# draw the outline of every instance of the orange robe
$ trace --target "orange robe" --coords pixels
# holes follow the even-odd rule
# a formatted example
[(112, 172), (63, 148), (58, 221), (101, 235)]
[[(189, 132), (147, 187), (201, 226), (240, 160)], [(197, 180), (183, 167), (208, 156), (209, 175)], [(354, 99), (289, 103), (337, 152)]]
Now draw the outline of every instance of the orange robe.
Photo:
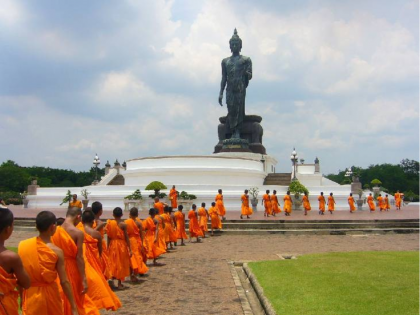
[(70, 203), (69, 201), (69, 207), (78, 207), (78, 208), (82, 209), (83, 206), (81, 201), (79, 200), (74, 201), (76, 202), (71, 201)]
[(177, 200), (178, 197), (176, 189), (171, 189), (169, 193), (169, 198), (171, 202), (171, 206), (174, 210), (175, 209), (178, 207)]
[(166, 254), (166, 246), (165, 235), (165, 231), (163, 225), (165, 224), (163, 219), (160, 215), (156, 215), (155, 218), (159, 223), (158, 230), (158, 245)]
[(174, 215), (176, 222), (176, 235), (177, 239), (188, 239), (185, 228), (185, 214), (180, 211), (178, 211), (174, 213)]
[(319, 210), (323, 212), (325, 212), (325, 197), (322, 195), (321, 194), (318, 198), (319, 204)]
[[(100, 259), (101, 265), (101, 269), (104, 276), (107, 280), (112, 278), (112, 275), (110, 271), (110, 264), (108, 251), (107, 246), (104, 235), (105, 235), (105, 228), (103, 228), (99, 231), (102, 237), (102, 251)], [(94, 228), (95, 229), (97, 225), (96, 220), (93, 224), (92, 228)]]
[(38, 237), (34, 237), (20, 242), (18, 250), (19, 255), (22, 259), (23, 265), (29, 276), (31, 281), (31, 287), (23, 291), (22, 311), (24, 315), (36, 315), (40, 314), (51, 315), (58, 315), (63, 314), (64, 310), (57, 278), (58, 276), (56, 268), (58, 257), (56, 253), (52, 250)]
[[(15, 289), (17, 285), (17, 280), (14, 274), (8, 274), (0, 265), (0, 291), (4, 296), (0, 300), (4, 308), (3, 310), (0, 304), (0, 315), (18, 315), (18, 299), (19, 293)], [(6, 311), (7, 313), (3, 312)]]
[(202, 207), (198, 209), (199, 223), (199, 225), (202, 231), (204, 232), (208, 231), (208, 226), (207, 221), (208, 223), (208, 218), (207, 213), (204, 207)]
[(154, 204), (154, 208), (158, 210), (158, 214), (161, 215), (164, 213), (164, 205), (163, 203), (159, 201), (160, 202), (155, 202)]
[(267, 194), (263, 195), (263, 197), (265, 210), (265, 214), (270, 215), (271, 215), (272, 209), (270, 196)]
[(218, 208), (219, 215), (224, 217), (226, 213), (226, 212), (223, 201), (223, 196), (222, 194), (218, 194), (215, 198), (216, 204), (217, 210)]
[(311, 210), (311, 206), (310, 204), (309, 199), (305, 194), (302, 199), (304, 209), (307, 211), (310, 211)]
[(376, 206), (374, 200), (372, 196), (368, 196), (367, 199), (370, 211), (374, 211), (376, 210)]
[(252, 212), (252, 208), (249, 207), (249, 196), (245, 194), (244, 193), (241, 197), (242, 204), (241, 205), (241, 215), (252, 215), (253, 211)]
[(170, 221), (168, 223), (170, 227), (170, 232), (169, 236), (170, 242), (177, 242), (177, 235), (174, 224), (174, 217), (171, 213), (171, 215), (169, 215)]
[(333, 197), (331, 196), (329, 196), (328, 199), (328, 211), (334, 211), (335, 209), (335, 204), (334, 200), (335, 201)]
[(110, 271), (113, 278), (123, 281), (126, 277), (130, 276), (130, 260), (127, 243), (125, 238), (124, 231), (120, 228), (115, 220), (108, 220), (105, 228), (107, 234), (110, 239), (108, 248), (110, 263)]
[[(147, 262), (147, 253), (145, 245), (145, 237), (146, 233), (143, 228), (142, 232), (143, 242), (143, 246), (144, 250), (142, 251), (141, 252), (142, 258), (144, 263), (146, 264)], [(143, 226), (143, 224), (142, 220), (140, 220), (137, 216), (136, 221), (139, 223)]]
[(127, 233), (130, 241), (130, 245), (132, 252), (132, 257), (130, 257), (130, 265), (133, 270), (134, 274), (144, 274), (148, 272), (148, 268), (143, 260), (142, 253), (142, 244), (140, 236), (140, 230), (135, 221), (131, 217), (125, 221), (127, 228)]
[(156, 226), (152, 218), (148, 217), (147, 219), (142, 221), (143, 228), (146, 232), (144, 242), (145, 249), (147, 254), (148, 259), (155, 259), (161, 255), (165, 253), (165, 251), (161, 249), (158, 245), (158, 243), (154, 241), (155, 239)]
[(387, 210), (391, 209), (390, 208), (389, 198), (387, 197), (383, 198), (385, 199), (385, 209)]
[(385, 203), (382, 196), (380, 196), (376, 199), (378, 200), (378, 204), (380, 211), (385, 211), (386, 209)]
[(170, 242), (171, 226), (172, 226), (171, 222), (171, 218), (169, 214), (168, 213), (164, 213), (164, 214), (160, 216), (163, 218), (163, 221), (165, 225), (164, 232), (165, 241), (166, 243)]
[(350, 211), (352, 212), (356, 210), (354, 202), (354, 198), (351, 196), (349, 196), (348, 199), (348, 203), (350, 207)]
[(289, 195), (285, 195), (284, 198), (284, 211), (287, 213), (291, 213), (292, 211), (292, 203), (291, 196)]
[(210, 207), (208, 211), (211, 219), (211, 225), (213, 229), (222, 229), (222, 223), (219, 216), (218, 209), (215, 207)]
[[(99, 315), (99, 312), (94, 303), (87, 294), (79, 294), (83, 289), (82, 280), (77, 265), (77, 256), (78, 248), (71, 236), (61, 226), (57, 226), (56, 232), (51, 239), (54, 244), (63, 250), (65, 261), (65, 266), (67, 277), (71, 285), (75, 301), (79, 314), (79, 315), (92, 314)], [(62, 297), (65, 315), (72, 315), (71, 307), (69, 302), (63, 293)], [(88, 290), (90, 289), (88, 284)]]
[(199, 225), (198, 221), (197, 214), (194, 210), (190, 210), (188, 216), (189, 220), (189, 229), (190, 237), (194, 237), (203, 236), (203, 233)]
[(399, 193), (395, 193), (394, 195), (396, 207), (398, 208), (401, 207), (401, 194)]
[(280, 213), (281, 212), (281, 208), (279, 206), (277, 195), (272, 194), (270, 198), (271, 198), (271, 202), (272, 212), (276, 214), (276, 213)]

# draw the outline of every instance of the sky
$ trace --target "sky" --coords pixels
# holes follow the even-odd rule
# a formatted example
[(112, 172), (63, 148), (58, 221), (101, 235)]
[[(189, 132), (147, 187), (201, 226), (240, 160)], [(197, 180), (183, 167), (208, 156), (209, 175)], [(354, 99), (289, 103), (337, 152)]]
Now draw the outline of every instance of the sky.
[(217, 133), (218, 117), (226, 115), (227, 109), (218, 104), (221, 75), (221, 59), (230, 56), (229, 41), (236, 27), (243, 42), (242, 54), (253, 59), (253, 77), (247, 89), (246, 113), (261, 115), (264, 131), (263, 142), (268, 154), (278, 159), (277, 172), (291, 171), (290, 155), (295, 146), (298, 156), (310, 164), (318, 156), (323, 174), (335, 173), (347, 167), (386, 163), (398, 164), (404, 158), (419, 160), (419, 2), (410, 0), (304, 0), (300, 1), (238, 0), (185, 0), (43, 1), (0, 0), (0, 163), (10, 159), (23, 166), (44, 166), (82, 171), (90, 169), (96, 152), (103, 163), (152, 156), (212, 154), (218, 139)]

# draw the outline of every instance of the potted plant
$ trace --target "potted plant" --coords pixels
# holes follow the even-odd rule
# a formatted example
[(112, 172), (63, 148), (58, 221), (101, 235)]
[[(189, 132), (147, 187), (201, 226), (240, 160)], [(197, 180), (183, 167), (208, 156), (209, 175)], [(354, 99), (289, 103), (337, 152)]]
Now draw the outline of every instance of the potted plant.
[(141, 202), (143, 198), (141, 194), (141, 193), (140, 189), (136, 189), (132, 194), (125, 197), (124, 199), (124, 203), (125, 209), (123, 209), (127, 211), (133, 207), (137, 207), (138, 209), (141, 205)]
[(89, 201), (88, 197), (90, 193), (89, 193), (87, 189), (83, 189), (82, 191), (81, 189), (81, 195), (85, 198), (82, 201), (83, 206), (83, 210), (86, 210), (87, 206), (88, 208)]
[(258, 187), (253, 187), (249, 189), (249, 193), (252, 198), (251, 199), (251, 203), (253, 212), (255, 212), (257, 211), (258, 199), (259, 190)]
[(20, 194), (20, 198), (21, 197), (24, 208), (28, 208), (28, 206), (29, 200), (25, 197), (27, 197), (27, 193), (25, 190), (24, 192)]
[(60, 204), (60, 206), (64, 204), (65, 203), (69, 203), (72, 199), (72, 194), (70, 190), (68, 190), (65, 196)]
[(360, 199), (356, 200), (357, 208), (358, 210), (362, 210), (362, 208), (364, 201), (362, 198), (363, 194), (363, 190), (362, 189), (358, 189), (360, 190), (357, 190), (357, 195), (358, 193), (359, 198)]
[(184, 208), (188, 210), (191, 209), (193, 202), (192, 200), (198, 199), (197, 198), (195, 195), (191, 194), (189, 194), (185, 191), (181, 191), (181, 193), (178, 193), (178, 204), (183, 205)]
[(294, 196), (292, 199), (292, 200), (294, 207), (295, 210), (299, 210), (302, 204), (302, 194), (307, 193), (309, 194), (309, 192), (307, 188), (297, 180), (293, 181), (292, 181), (288, 189)]
[(158, 197), (160, 199), (162, 199), (166, 197), (167, 196), (165, 193), (161, 193), (160, 190), (164, 189), (168, 189), (167, 188), (162, 182), (157, 181), (153, 181), (146, 186), (145, 190), (153, 190), (154, 192), (154, 194), (150, 194), (149, 197), (152, 198), (151, 206), (152, 208), (154, 203), (153, 199), (156, 197)]

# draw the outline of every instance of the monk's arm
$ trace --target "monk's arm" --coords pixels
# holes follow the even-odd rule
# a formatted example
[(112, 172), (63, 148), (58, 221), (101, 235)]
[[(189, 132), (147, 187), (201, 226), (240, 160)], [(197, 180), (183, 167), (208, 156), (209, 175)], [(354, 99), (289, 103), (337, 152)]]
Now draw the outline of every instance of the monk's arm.
[(12, 260), (13, 269), (13, 273), (14, 273), (17, 279), (17, 283), (20, 287), (24, 289), (28, 289), (31, 285), (30, 278), (23, 266), (23, 264), (21, 259), (17, 254), (12, 255), (14, 256)]
[(77, 257), (76, 255), (77, 266), (80, 276), (82, 280), (83, 289), (81, 293), (81, 294), (85, 294), (87, 292), (88, 288), (86, 276), (85, 271), (85, 266), (83, 252), (83, 245), (84, 237), (83, 232), (78, 230), (77, 233), (77, 239), (76, 243), (77, 247)]
[(78, 314), (77, 307), (74, 298), (72, 289), (66, 273), (65, 266), (64, 257), (63, 253), (61, 249), (58, 248), (53, 250), (58, 255), (58, 259), (57, 263), (56, 268), (60, 281), (60, 283), (64, 293), (66, 296), (71, 306), (73, 315), (74, 314)]
[(127, 227), (125, 223), (124, 223), (120, 225), (120, 228), (123, 230), (126, 243), (128, 247), (129, 251), (130, 258), (132, 256), (132, 252), (130, 243), (127, 231)]
[(93, 232), (92, 236), (99, 242), (97, 243), (99, 255), (100, 257), (102, 254), (102, 238), (101, 234), (97, 231), (93, 231)]
[(142, 224), (136, 221), (137, 222), (135, 222), (137, 226), (139, 229), (139, 235), (141, 240), (141, 244), (143, 247), (143, 228)]
[(107, 222), (100, 221), (95, 228), (96, 231), (100, 231), (105, 227), (106, 223)]

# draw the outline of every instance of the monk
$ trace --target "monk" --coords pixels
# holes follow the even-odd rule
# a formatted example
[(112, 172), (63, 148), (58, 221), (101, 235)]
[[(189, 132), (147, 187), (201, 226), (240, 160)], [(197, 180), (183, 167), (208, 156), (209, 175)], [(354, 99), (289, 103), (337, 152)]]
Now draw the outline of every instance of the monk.
[(176, 189), (175, 185), (173, 185), (172, 188), (169, 193), (169, 198), (171, 202), (171, 207), (174, 209), (176, 209), (178, 205), (177, 202), (178, 197), (178, 193)]
[(161, 215), (164, 213), (164, 207), (168, 205), (167, 204), (160, 201), (158, 197), (155, 197), (154, 202), (155, 200), (154, 207), (154, 208), (158, 210), (158, 214)]
[(41, 211), (36, 218), (36, 227), (39, 232), (39, 236), (19, 242), (18, 253), (22, 258), (23, 266), (28, 273), (31, 280), (31, 286), (23, 291), (22, 306), (22, 311), (24, 315), (36, 315), (40, 314), (51, 315), (59, 315), (63, 314), (63, 305), (60, 293), (60, 288), (56, 280), (58, 276), (63, 291), (71, 307), (71, 315), (78, 314), (77, 308), (70, 283), (67, 277), (63, 251), (51, 242), (51, 236), (56, 232), (56, 217), (51, 211)]
[(281, 213), (281, 209), (280, 206), (276, 193), (277, 193), (276, 190), (273, 190), (273, 192), (270, 198), (272, 210), (272, 214), (274, 217), (277, 213)]
[(292, 211), (292, 200), (290, 195), (290, 191), (287, 191), (287, 192), (283, 199), (284, 201), (284, 208), (285, 214), (286, 216), (290, 216)]
[[(64, 255), (65, 266), (67, 277), (70, 282), (76, 305), (79, 315), (90, 314), (100, 315), (96, 306), (87, 294), (88, 290), (88, 285), (85, 268), (85, 260), (83, 252), (84, 233), (75, 227), (81, 220), (81, 209), (78, 207), (72, 207), (67, 210), (66, 217), (62, 225), (57, 228), (54, 234), (51, 238), (52, 243), (63, 251)], [(63, 298), (64, 313), (65, 315), (72, 314), (72, 310), (70, 302), (67, 298)]]
[(386, 211), (386, 209), (384, 199), (381, 194), (379, 194), (377, 199), (379, 208), (380, 210), (380, 212), (385, 211)]
[(169, 211), (168, 213), (170, 216), (171, 220), (170, 227), (171, 231), (170, 234), (170, 238), (171, 244), (173, 244), (176, 248), (178, 237), (177, 239), (176, 224), (176, 220), (173, 212), (173, 208), (169, 206), (168, 211)]
[(77, 200), (77, 194), (73, 194), (72, 198), (73, 198), (69, 203), (69, 207), (79, 207), (77, 208), (82, 209), (83, 206), (81, 201), (79, 200)]
[(130, 258), (132, 255), (131, 245), (127, 233), (127, 225), (122, 220), (123, 212), (120, 207), (116, 207), (113, 211), (114, 220), (108, 220), (105, 230), (107, 235), (107, 245), (109, 253), (111, 273), (112, 275), (112, 280), (117, 279), (118, 284), (117, 289), (123, 289), (122, 281), (127, 277), (130, 276)]
[(396, 210), (401, 210), (401, 195), (398, 189), (397, 191), (394, 195), (395, 200)]
[(328, 212), (329, 210), (330, 214), (333, 214), (333, 212), (335, 209), (335, 204), (336, 204), (335, 200), (333, 196), (333, 193), (331, 192), (329, 197), (328, 198)]
[(384, 199), (385, 204), (385, 208), (387, 212), (388, 211), (390, 210), (390, 206), (388, 194), (387, 193)]
[(95, 219), (93, 223), (92, 227), (100, 233), (102, 238), (102, 248), (100, 260), (101, 260), (102, 273), (107, 280), (112, 278), (110, 270), (110, 264), (108, 251), (106, 242), (105, 237), (105, 230), (106, 222), (102, 221), (100, 218), (103, 213), (103, 207), (101, 202), (95, 201), (92, 205), (91, 209), (95, 216)]
[(367, 200), (369, 206), (370, 212), (374, 212), (376, 209), (376, 207), (373, 196), (372, 197), (372, 193), (369, 193), (369, 197), (368, 195)]
[(252, 215), (253, 212), (249, 205), (249, 199), (248, 190), (246, 189), (241, 197), (241, 203), (242, 201), (241, 208), (241, 213), (240, 218), (243, 219), (243, 216), (246, 215), (248, 220), (249, 219), (250, 219), (249, 215)]
[(149, 211), (149, 217), (142, 222), (143, 228), (146, 232), (145, 237), (144, 244), (148, 259), (153, 259), (153, 265), (159, 265), (157, 262), (157, 258), (161, 255), (165, 253), (165, 251), (161, 249), (158, 245), (158, 228), (159, 222), (155, 219), (156, 213), (157, 215), (157, 210), (152, 207)]
[(181, 211), (183, 210), (183, 206), (182, 205), (178, 205), (178, 210), (174, 215), (176, 227), (176, 233), (177, 239), (180, 239), (181, 241), (181, 246), (185, 246), (184, 239), (188, 239), (185, 228), (185, 214)]
[(355, 205), (355, 201), (351, 192), (348, 198), (348, 202), (350, 209), (350, 213), (352, 213), (356, 210)]
[(132, 250), (132, 256), (130, 257), (130, 261), (131, 281), (136, 283), (138, 280), (137, 275), (143, 275), (148, 272), (148, 268), (143, 260), (142, 251), (144, 251), (143, 244), (143, 228), (141, 222), (137, 221), (138, 215), (138, 208), (134, 207), (130, 209), (129, 219), (125, 220), (125, 224), (127, 225), (127, 234), (129, 238), (131, 250)]
[(195, 237), (197, 243), (201, 242), (200, 238), (198, 238), (203, 236), (203, 235), (198, 222), (198, 216), (196, 210), (196, 206), (197, 205), (193, 204), (191, 209), (188, 214), (189, 222), (189, 230), (190, 242), (192, 242), (192, 238)]
[(222, 229), (222, 223), (220, 219), (217, 207), (215, 202), (212, 202), (211, 206), (208, 211), (210, 217), (211, 223), (211, 235), (214, 236), (214, 231), (215, 229), (218, 230)]
[(265, 209), (264, 215), (265, 217), (269, 217), (271, 214), (272, 213), (271, 200), (269, 193), (270, 193), (270, 190), (266, 190), (266, 194), (264, 196), (263, 194), (262, 204), (264, 205)]
[(18, 305), (18, 300), (19, 292), (15, 289), (18, 286), (23, 289), (28, 289), (31, 284), (31, 280), (22, 263), (22, 261), (18, 254), (5, 248), (5, 241), (9, 239), (13, 232), (13, 227), (14, 217), (12, 212), (7, 208), (0, 208), (0, 315), (18, 315), (19, 306)]
[(197, 212), (199, 219), (199, 226), (203, 234), (203, 238), (207, 237), (205, 235), (207, 231), (208, 233), (208, 220), (209, 214), (208, 216), (208, 211), (205, 209), (206, 205), (205, 203), (202, 203), (200, 208), (199, 208)]
[(222, 189), (220, 189), (218, 190), (218, 194), (215, 198), (215, 201), (217, 206), (219, 215), (222, 216), (222, 219), (225, 220), (226, 211), (224, 205), (223, 198), (223, 194)]
[(324, 215), (325, 210), (325, 206), (326, 202), (323, 192), (321, 192), (319, 198), (318, 196), (319, 208), (319, 213), (320, 215)]
[(167, 250), (171, 250), (174, 248), (171, 241), (171, 233), (173, 233), (173, 229), (172, 220), (170, 213), (172, 208), (168, 206), (165, 206), (164, 209), (164, 214), (160, 216), (163, 218), (164, 224), (164, 231), (166, 247)]
[(307, 215), (308, 211), (312, 210), (311, 209), (311, 207), (308, 196), (308, 192), (305, 192), (303, 197), (302, 199), (304, 210), (304, 215)]
[(163, 215), (157, 214), (155, 217), (155, 221), (156, 219), (159, 223), (158, 228), (158, 245), (161, 249), (165, 251), (165, 253), (167, 252), (166, 241), (165, 224)]

